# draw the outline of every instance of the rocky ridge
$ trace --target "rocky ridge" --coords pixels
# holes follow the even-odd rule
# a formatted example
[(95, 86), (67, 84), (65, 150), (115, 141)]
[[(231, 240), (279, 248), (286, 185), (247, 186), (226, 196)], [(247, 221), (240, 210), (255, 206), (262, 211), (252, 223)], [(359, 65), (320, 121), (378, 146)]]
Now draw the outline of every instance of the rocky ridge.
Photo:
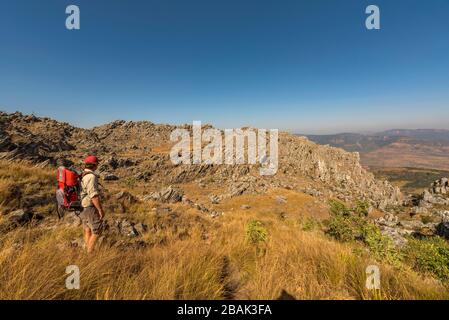
[(437, 235), (449, 239), (449, 210), (447, 210), (449, 206), (449, 179), (444, 177), (437, 180), (430, 185), (428, 189), (417, 195), (412, 195), (405, 201), (403, 210), (407, 213), (406, 219), (400, 219), (396, 214), (388, 213), (383, 217), (376, 219), (375, 222), (380, 228), (383, 233), (393, 239), (397, 246), (402, 246), (406, 244), (406, 236), (415, 236), (420, 237)]
[(8, 160), (28, 160), (39, 166), (56, 166), (59, 159), (70, 159), (78, 165), (86, 154), (95, 154), (100, 156), (102, 163), (99, 170), (105, 180), (127, 179), (145, 184), (149, 190), (158, 191), (160, 187), (192, 182), (202, 185), (223, 186), (226, 190), (220, 197), (224, 198), (249, 193), (261, 193), (272, 187), (279, 187), (296, 190), (320, 197), (334, 197), (345, 201), (366, 200), (373, 206), (384, 210), (388, 207), (402, 204), (402, 196), (399, 190), (386, 181), (377, 180), (359, 164), (359, 153), (350, 153), (336, 148), (318, 145), (304, 138), (284, 133), (279, 134), (279, 171), (275, 176), (260, 177), (257, 165), (203, 165), (176, 166), (170, 162), (169, 153), (172, 144), (169, 140), (170, 133), (177, 128), (191, 129), (190, 125), (177, 126), (156, 124), (146, 121), (117, 121), (90, 129), (77, 128), (67, 123), (20, 113), (10, 113), (0, 112), (0, 158)]

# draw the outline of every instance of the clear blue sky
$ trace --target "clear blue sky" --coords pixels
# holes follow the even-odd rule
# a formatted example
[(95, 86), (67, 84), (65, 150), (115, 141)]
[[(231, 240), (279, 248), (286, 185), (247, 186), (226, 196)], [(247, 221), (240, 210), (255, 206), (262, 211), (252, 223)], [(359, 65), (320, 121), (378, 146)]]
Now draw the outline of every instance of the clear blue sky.
[[(392, 128), (449, 128), (449, 0), (390, 0), (386, 1), (342, 0), (277, 1), (273, 0), (104, 0), (50, 0), (44, 1), (0, 0), (0, 110), (26, 112), (51, 117), (85, 127), (101, 124), (115, 119), (138, 120), (144, 119), (160, 123), (190, 123), (197, 119), (227, 129), (247, 125), (312, 133), (324, 133), (342, 131), (368, 131)], [(376, 3), (381, 9), (381, 31), (368, 31), (365, 27), (365, 7)], [(65, 28), (65, 7), (70, 4), (79, 5), (81, 12), (81, 31), (70, 31)]]

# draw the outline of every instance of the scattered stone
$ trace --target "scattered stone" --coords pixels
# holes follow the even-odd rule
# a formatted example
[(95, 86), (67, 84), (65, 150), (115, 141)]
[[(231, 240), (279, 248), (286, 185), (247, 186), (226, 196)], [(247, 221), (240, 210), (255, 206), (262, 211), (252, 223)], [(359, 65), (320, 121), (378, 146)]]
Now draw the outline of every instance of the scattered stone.
[(135, 175), (135, 179), (138, 180), (149, 181), (151, 177), (151, 172), (147, 171), (145, 172), (139, 172), (139, 173)]
[(374, 221), (378, 226), (385, 226), (391, 228), (396, 227), (398, 224), (398, 217), (390, 213), (388, 213), (381, 217), (379, 218)]
[(449, 222), (442, 222), (438, 224), (436, 228), (437, 232), (438, 235), (447, 239), (449, 239)]
[(9, 217), (9, 221), (14, 225), (17, 226), (21, 226), (25, 225), (29, 223), (33, 220), (33, 218), (38, 221), (43, 219), (43, 217), (39, 215), (35, 215), (34, 213), (25, 211), (21, 209), (20, 209), (11, 213)]
[(183, 195), (182, 200), (180, 200), (184, 203), (191, 205), (193, 205), (193, 201), (189, 199), (186, 195)]
[(11, 212), (9, 212), (9, 215), (14, 216), (22, 215), (25, 214), (25, 210), (21, 209), (16, 209), (18, 210), (15, 210)]
[(445, 195), (449, 193), (449, 182), (448, 178), (444, 177), (432, 183), (431, 190), (432, 193), (441, 195)]
[(159, 192), (154, 192), (149, 195), (144, 197), (144, 199), (149, 199), (166, 203), (172, 203), (181, 202), (183, 198), (183, 191), (177, 188), (175, 188), (171, 186)]
[(304, 193), (305, 193), (311, 196), (315, 197), (319, 197), (323, 196), (323, 193), (320, 191), (313, 188), (308, 187), (308, 188), (305, 189)]
[(443, 211), (438, 213), (441, 218), (441, 222), (437, 225), (436, 230), (438, 235), (447, 239), (449, 239), (449, 211)]
[(119, 177), (117, 175), (110, 173), (103, 173), (102, 175), (102, 179), (105, 181), (114, 181), (119, 180)]
[(112, 205), (116, 205), (120, 210), (123, 213), (127, 212), (128, 208), (134, 204), (138, 202), (138, 200), (130, 193), (125, 191), (121, 191), (115, 195), (116, 202)]
[(223, 214), (222, 212), (212, 211), (209, 213), (212, 218), (216, 218), (223, 215)]
[(148, 229), (146, 225), (142, 223), (137, 223), (134, 225), (134, 229), (138, 232), (137, 233), (141, 235), (145, 233)]
[(410, 235), (410, 232), (405, 231), (397, 228), (384, 226), (381, 226), (380, 228), (383, 235), (387, 236), (392, 240), (394, 245), (399, 248), (404, 247), (407, 243), (408, 242), (405, 236)]
[(141, 223), (135, 223), (130, 221), (126, 219), (121, 219), (123, 220), (116, 220), (114, 221), (114, 225), (116, 229), (117, 232), (121, 235), (129, 237), (135, 237), (139, 236), (143, 234), (148, 230), (147, 226)]
[(409, 221), (404, 220), (399, 222), (399, 226), (409, 230), (417, 231), (422, 230), (420, 229), (424, 227), (424, 225), (421, 221), (417, 220), (413, 220)]
[(414, 206), (411, 210), (410, 212), (410, 216), (414, 216), (420, 214), (426, 214), (428, 213), (428, 209), (425, 207)]
[(167, 215), (171, 213), (172, 213), (172, 209), (168, 207), (159, 207), (157, 208), (153, 208), (153, 211), (155, 211), (157, 215)]
[(221, 198), (219, 196), (215, 195), (210, 195), (209, 198), (212, 204), (219, 204), (221, 200)]
[(287, 201), (285, 197), (281, 196), (276, 196), (276, 198), (275, 199), (277, 204), (285, 204)]
[(134, 201), (135, 199), (133, 195), (128, 192), (124, 191), (121, 191), (115, 195), (115, 197), (117, 200), (121, 200), (125, 199), (130, 201)]
[(419, 206), (422, 207), (429, 207), (433, 205), (449, 205), (449, 199), (445, 199), (441, 194), (442, 193), (438, 194), (437, 193), (433, 194), (427, 190), (425, 190), (421, 196), (421, 198)]
[(447, 210), (443, 210), (445, 211), (438, 211), (434, 212), (434, 215), (438, 217), (443, 221), (449, 221), (449, 211)]

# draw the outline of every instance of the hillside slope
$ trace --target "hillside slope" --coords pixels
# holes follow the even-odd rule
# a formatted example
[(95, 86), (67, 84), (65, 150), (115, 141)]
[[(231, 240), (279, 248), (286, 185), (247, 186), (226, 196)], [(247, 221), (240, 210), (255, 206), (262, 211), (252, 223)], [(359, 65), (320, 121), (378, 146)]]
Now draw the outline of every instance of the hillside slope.
[[(225, 214), (214, 218), (186, 201), (169, 203), (158, 200), (138, 200), (133, 195), (141, 192), (127, 183), (105, 182), (106, 230), (93, 257), (83, 251), (82, 229), (73, 214), (67, 214), (61, 221), (56, 218), (51, 200), (54, 189), (54, 169), (35, 167), (0, 160), (0, 211), (7, 214), (0, 215), (0, 299), (286, 299), (413, 299), (449, 299), (445, 285), (428, 274), (428, 270), (421, 266), (410, 268), (412, 261), (398, 267), (389, 260), (392, 250), (384, 240), (369, 250), (360, 242), (345, 242), (337, 241), (325, 233), (325, 222), (329, 217), (327, 205), (312, 196), (278, 187), (259, 195), (240, 195), (220, 201), (214, 207)], [(380, 267), (382, 286), (380, 292), (366, 289), (366, 267), (374, 264)], [(77, 265), (81, 272), (80, 290), (68, 290), (64, 287), (67, 266)], [(188, 198), (203, 204), (211, 190), (185, 185), (184, 191)], [(25, 207), (25, 212), (35, 214), (25, 222), (26, 215), (10, 210)]]
[[(154, 124), (146, 121), (136, 122), (117, 121), (90, 129), (83, 129), (49, 119), (23, 115), (2, 113), (0, 119), (1, 147), (0, 178), (0, 299), (282, 299), (286, 297), (301, 299), (447, 299), (449, 246), (442, 236), (449, 236), (449, 224), (445, 210), (449, 209), (447, 178), (432, 187), (438, 194), (429, 194), (406, 200), (410, 203), (402, 207), (401, 193), (387, 182), (377, 180), (359, 165), (358, 154), (316, 144), (306, 139), (283, 133), (279, 135), (279, 170), (275, 176), (259, 176), (258, 165), (173, 165), (168, 156), (171, 146), (169, 135), (176, 126)], [(87, 153), (97, 153), (102, 159), (100, 171), (105, 212), (104, 231), (93, 259), (83, 251), (82, 229), (75, 213), (68, 211), (62, 219), (57, 218), (54, 205), (55, 165), (63, 159), (73, 160), (79, 166)], [(65, 267), (76, 264), (82, 272), (81, 290), (65, 290)], [(374, 291), (366, 289), (366, 267), (374, 264), (381, 269), (382, 290)], [(408, 215), (413, 211), (417, 219), (411, 221)]]
[[(335, 197), (347, 201), (358, 199), (368, 200), (374, 206), (384, 208), (388, 205), (399, 204), (401, 197), (400, 191), (387, 182), (376, 180), (373, 175), (361, 167), (358, 154), (346, 152), (340, 149), (318, 145), (304, 138), (284, 133), (279, 134), (279, 170), (275, 176), (260, 177), (257, 165), (190, 165), (174, 166), (169, 159), (169, 152), (173, 143), (169, 141), (170, 133), (178, 127), (169, 125), (158, 125), (147, 121), (131, 122), (119, 121), (89, 129), (82, 129), (50, 119), (16, 113), (10, 114), (0, 112), (0, 158), (10, 160), (27, 159), (41, 166), (56, 165), (58, 158), (70, 159), (79, 165), (87, 153), (94, 153), (104, 160), (99, 170), (104, 174), (113, 174), (120, 178), (139, 183), (147, 190), (154, 190), (163, 185), (195, 182), (222, 189), (223, 197), (240, 194), (265, 192), (269, 187), (286, 187), (290, 189), (307, 192), (319, 193), (328, 198)], [(182, 128), (191, 128), (188, 124)]]

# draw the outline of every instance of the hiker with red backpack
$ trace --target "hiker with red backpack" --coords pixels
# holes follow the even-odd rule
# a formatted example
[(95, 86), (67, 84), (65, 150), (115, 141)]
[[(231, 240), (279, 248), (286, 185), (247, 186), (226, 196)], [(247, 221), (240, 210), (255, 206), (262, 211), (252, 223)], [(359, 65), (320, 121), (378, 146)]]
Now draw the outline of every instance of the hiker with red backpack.
[(81, 220), (84, 228), (84, 237), (86, 248), (88, 253), (92, 252), (95, 243), (102, 230), (103, 220), (105, 214), (102, 206), (98, 184), (98, 177), (94, 171), (98, 168), (99, 161), (97, 157), (93, 156), (89, 156), (84, 160), (85, 168), (82, 174), (81, 183), (81, 192), (80, 197), (83, 210), (80, 215)]

